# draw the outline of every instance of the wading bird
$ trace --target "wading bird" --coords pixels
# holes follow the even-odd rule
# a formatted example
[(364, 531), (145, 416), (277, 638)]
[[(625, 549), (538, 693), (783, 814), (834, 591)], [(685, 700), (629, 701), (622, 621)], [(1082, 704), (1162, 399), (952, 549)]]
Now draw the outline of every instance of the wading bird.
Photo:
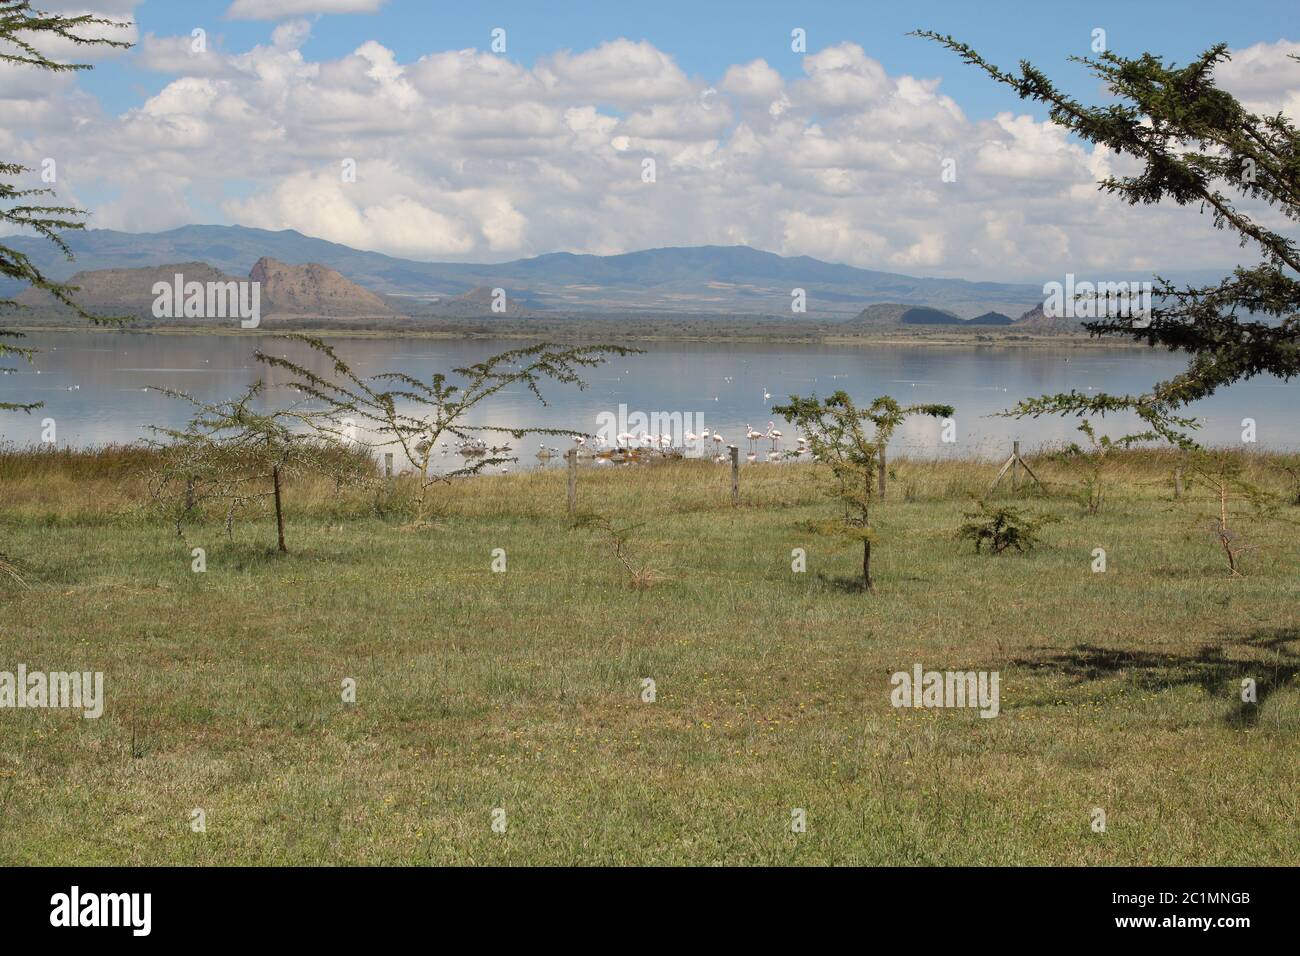
[(772, 442), (772, 452), (778, 452), (781, 438), (783, 437), (783, 433), (775, 428), (773, 420), (768, 422), (768, 429), (766, 437)]

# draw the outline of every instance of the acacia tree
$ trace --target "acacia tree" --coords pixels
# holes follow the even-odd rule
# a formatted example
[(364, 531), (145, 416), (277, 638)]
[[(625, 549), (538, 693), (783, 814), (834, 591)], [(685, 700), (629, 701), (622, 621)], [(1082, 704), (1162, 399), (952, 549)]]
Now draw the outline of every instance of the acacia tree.
[[(60, 73), (91, 69), (89, 64), (66, 63), (50, 59), (36, 46), (43, 37), (62, 39), (78, 46), (130, 47), (129, 43), (100, 36), (86, 36), (85, 31), (100, 27), (123, 28), (130, 24), (86, 14), (65, 16), (35, 9), (25, 0), (0, 0), (0, 63)], [(0, 159), (0, 222), (24, 230), (32, 230), (55, 245), (70, 260), (73, 254), (58, 232), (84, 228), (85, 211), (69, 206), (30, 204), (29, 197), (52, 195), (54, 190), (43, 188), (23, 188), (5, 180), (29, 171), (27, 167)], [(48, 293), (83, 318), (95, 323), (112, 320), (88, 314), (70, 298), (75, 288), (49, 279), (24, 254), (0, 243), (0, 277), (23, 281)], [(17, 330), (0, 328), (0, 359), (15, 357), (30, 362), (36, 350), (15, 343), (25, 337)], [(0, 403), (0, 411), (32, 411), (43, 403)], [(0, 298), (0, 314), (18, 308), (15, 300)], [(0, 373), (13, 372), (12, 367), (0, 366)]]
[(1235, 231), (1243, 247), (1253, 248), (1263, 259), (1258, 265), (1240, 267), (1215, 285), (1181, 287), (1156, 275), (1149, 323), (1128, 318), (1105, 318), (1083, 324), (1094, 336), (1118, 336), (1190, 355), (1186, 370), (1144, 394), (1119, 396), (1073, 391), (1020, 402), (1013, 414), (1096, 414), (1124, 410), (1136, 413), (1151, 430), (1185, 448), (1194, 444), (1183, 430), (1194, 425), (1176, 410), (1234, 382), (1267, 373), (1287, 380), (1300, 373), (1300, 256), (1295, 243), (1240, 207), (1240, 198), (1273, 208), (1289, 221), (1300, 219), (1300, 131), (1284, 114), (1259, 116), (1215, 84), (1215, 67), (1230, 58), (1227, 45), (1220, 42), (1182, 68), (1150, 53), (1131, 59), (1107, 51), (1094, 58), (1072, 57), (1092, 71), (1117, 100), (1108, 106), (1088, 106), (1060, 91), (1043, 72), (1022, 59), (1017, 73), (1003, 71), (951, 36), (921, 30), (914, 34), (938, 42), (1026, 99), (1047, 105), (1051, 120), (1084, 140), (1136, 159), (1144, 167), (1137, 175), (1102, 179), (1099, 188), (1132, 204), (1195, 204), (1210, 213), (1213, 227)]
[(236, 399), (214, 403), (203, 402), (183, 392), (166, 389), (156, 390), (194, 405), (195, 413), (183, 430), (151, 425), (155, 438), (148, 443), (158, 451), (157, 463), (148, 475), (151, 498), (174, 518), (179, 536), (183, 521), (205, 502), (216, 501), (224, 506), (227, 535), (232, 535), (235, 515), (245, 507), (269, 498), (273, 501), (279, 552), (287, 552), (283, 501), (285, 480), (292, 475), (311, 472), (332, 475), (338, 485), (345, 481), (360, 483), (367, 477), (357, 457), (336, 443), (323, 440), (318, 433), (318, 416), (295, 407), (258, 412), (255, 407), (264, 386), (258, 381)]
[[(897, 427), (909, 416), (952, 417), (954, 407), (937, 404), (918, 404), (905, 407), (889, 396), (878, 397), (865, 409), (859, 409), (847, 393), (840, 390), (826, 398), (790, 396), (790, 404), (773, 406), (772, 411), (798, 427), (805, 436), (814, 459), (830, 467), (832, 495), (842, 503), (843, 512), (839, 521), (813, 523), (814, 532), (837, 535), (862, 544), (862, 585), (867, 592), (874, 588), (870, 569), (873, 542), (878, 538), (870, 522), (882, 452)], [(866, 431), (867, 422), (874, 426), (871, 436)]]
[[(327, 419), (318, 419), (315, 426), (326, 432), (351, 438), (354, 430), (376, 435), (374, 442), (357, 441), (372, 448), (398, 448), (417, 471), (416, 521), (424, 521), (429, 491), (434, 485), (481, 473), (484, 469), (518, 460), (509, 455), (509, 446), (488, 446), (481, 436), (509, 435), (517, 440), (527, 434), (573, 435), (573, 430), (470, 425), (466, 418), (482, 402), (505, 389), (521, 384), (546, 406), (540, 387), (544, 380), (586, 388), (578, 374), (580, 369), (598, 366), (611, 356), (623, 356), (640, 351), (611, 345), (566, 347), (548, 342), (508, 351), (451, 372), (460, 382), (452, 382), (445, 373), (436, 373), (426, 382), (402, 372), (386, 372), (364, 380), (322, 340), (309, 336), (293, 333), (279, 338), (301, 342), (325, 357), (330, 368), (322, 375), (295, 361), (258, 350), (254, 356), (267, 366), (288, 371), (294, 378), (290, 386), (324, 403)], [(439, 446), (446, 437), (482, 443), (481, 452), (459, 468), (436, 474), (430, 467)]]
[(1095, 515), (1100, 511), (1109, 482), (1110, 467), (1115, 451), (1128, 448), (1135, 444), (1156, 440), (1159, 436), (1153, 431), (1130, 434), (1113, 439), (1107, 434), (1098, 435), (1091, 422), (1086, 420), (1078, 426), (1078, 431), (1086, 437), (1088, 443), (1086, 447), (1076, 442), (1070, 442), (1051, 456), (1054, 461), (1064, 464), (1076, 473), (1079, 479), (1081, 504), (1089, 515)]
[(1192, 456), (1188, 470), (1190, 500), (1200, 500), (1201, 505), (1209, 505), (1199, 513), (1200, 520), (1209, 519), (1213, 534), (1227, 563), (1230, 577), (1244, 576), (1241, 566), (1241, 555), (1256, 548), (1243, 539), (1235, 526), (1244, 516), (1240, 506), (1245, 505), (1253, 519), (1271, 518), (1278, 509), (1277, 497), (1247, 478), (1240, 456), (1218, 451), (1199, 451)]

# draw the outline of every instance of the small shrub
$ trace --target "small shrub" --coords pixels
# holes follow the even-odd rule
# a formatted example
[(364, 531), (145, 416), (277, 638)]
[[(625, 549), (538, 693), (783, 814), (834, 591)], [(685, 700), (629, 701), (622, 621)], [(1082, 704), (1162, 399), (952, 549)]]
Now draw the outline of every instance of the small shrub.
[(1022, 554), (1041, 542), (1037, 534), (1044, 525), (1060, 520), (1057, 515), (1024, 512), (1019, 509), (1005, 505), (991, 506), (981, 500), (978, 504), (978, 510), (965, 513), (967, 520), (958, 530), (959, 538), (973, 540), (976, 552), (980, 554), (986, 544), (991, 554), (1000, 554), (1012, 547)]
[(665, 579), (665, 574), (650, 565), (649, 560), (635, 555), (629, 542), (633, 534), (641, 528), (642, 524), (616, 526), (608, 516), (587, 511), (576, 518), (575, 526), (597, 531), (603, 534), (615, 558), (627, 574), (627, 585), (634, 590), (649, 590)]

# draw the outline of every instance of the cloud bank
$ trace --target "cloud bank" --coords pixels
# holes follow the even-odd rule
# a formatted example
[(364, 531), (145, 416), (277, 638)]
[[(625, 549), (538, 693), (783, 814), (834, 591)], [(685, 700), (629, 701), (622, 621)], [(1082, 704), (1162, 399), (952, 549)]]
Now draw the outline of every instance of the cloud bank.
[[(235, 0), (229, 15), (280, 19), (270, 43), (233, 53), (212, 42), (196, 53), (189, 37), (143, 36), (128, 62), (170, 77), (160, 92), (118, 116), (103, 112), (91, 76), (34, 80), (11, 69), (0, 72), (0, 153), (35, 166), (47, 155), (62, 161), (61, 198), (95, 196), (94, 226), (139, 231), (212, 220), (211, 209), (233, 222), (272, 229), (293, 229), (357, 247), (420, 259), (498, 260), (561, 250), (606, 254), (666, 245), (739, 244), (891, 271), (976, 278), (1029, 279), (1072, 272), (1216, 268), (1251, 257), (1191, 209), (1132, 209), (1096, 191), (1097, 179), (1130, 171), (1108, 151), (1086, 148), (1055, 127), (1011, 110), (986, 118), (967, 117), (936, 79), (890, 74), (857, 44), (841, 43), (803, 55), (793, 80), (762, 59), (735, 64), (713, 77), (688, 76), (670, 53), (642, 40), (614, 39), (587, 50), (554, 52), (529, 66), (481, 49), (443, 50), (403, 63), (380, 42), (365, 41), (341, 59), (311, 60), (302, 54), (312, 26), (298, 14), (367, 11), (380, 5), (369, 0)], [(1282, 41), (1239, 50), (1221, 79), (1255, 108), (1300, 112), (1300, 65), (1286, 57), (1300, 45)]]

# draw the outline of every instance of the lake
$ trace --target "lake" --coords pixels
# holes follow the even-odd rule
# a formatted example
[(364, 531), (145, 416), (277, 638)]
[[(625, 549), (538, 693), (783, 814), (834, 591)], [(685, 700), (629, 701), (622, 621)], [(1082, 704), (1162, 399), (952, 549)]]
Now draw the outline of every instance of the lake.
[[(779, 344), (649, 343), (644, 354), (620, 358), (585, 373), (588, 389), (544, 384), (545, 407), (521, 387), (502, 392), (475, 411), (474, 424), (555, 427), (593, 433), (624, 405), (627, 414), (680, 413), (689, 424), (717, 431), (746, 450), (745, 425), (764, 432), (773, 419), (789, 441), (794, 431), (769, 410), (792, 393), (824, 395), (841, 388), (862, 401), (887, 393), (902, 402), (940, 402), (956, 406), (956, 443), (943, 444), (936, 420), (912, 420), (897, 432), (894, 455), (1005, 457), (1014, 438), (1027, 448), (1077, 437), (1072, 419), (1015, 420), (990, 416), (1025, 397), (1073, 389), (1135, 394), (1178, 372), (1185, 364), (1179, 357), (1143, 349), (887, 346), (860, 348)], [(88, 446), (145, 439), (148, 425), (182, 426), (192, 410), (187, 403), (148, 390), (149, 385), (183, 390), (204, 401), (231, 398), (262, 377), (273, 387), (284, 383), (284, 373), (269, 373), (251, 358), (255, 347), (305, 358), (303, 346), (260, 335), (180, 335), (89, 331), (32, 333), (24, 343), (42, 350), (31, 367), (12, 359), (16, 373), (0, 376), (0, 401), (43, 401), (46, 407), (30, 414), (0, 413), (0, 440), (26, 445), (40, 442), (44, 419), (54, 419), (58, 445)], [(1240, 446), (1243, 418), (1254, 418), (1260, 450), (1300, 449), (1300, 383), (1261, 378), (1234, 386), (1191, 408), (1204, 422), (1198, 439), (1210, 445)], [(518, 340), (340, 339), (329, 340), (361, 375), (398, 370), (422, 378), (525, 344)], [(534, 465), (539, 438), (514, 443), (522, 465)], [(280, 387), (271, 388), (266, 401), (286, 403), (302, 399)], [(1116, 437), (1132, 426), (1129, 419), (1108, 420), (1105, 430)], [(554, 436), (545, 442), (562, 450), (570, 443)]]

